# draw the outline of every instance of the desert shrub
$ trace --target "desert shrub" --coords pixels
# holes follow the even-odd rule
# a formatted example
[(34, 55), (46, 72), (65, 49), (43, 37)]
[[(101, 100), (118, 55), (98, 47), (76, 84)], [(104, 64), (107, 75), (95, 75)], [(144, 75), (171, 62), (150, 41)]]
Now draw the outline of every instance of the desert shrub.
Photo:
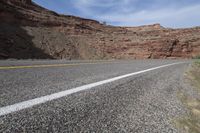
[(200, 55), (193, 57), (193, 59), (200, 59)]

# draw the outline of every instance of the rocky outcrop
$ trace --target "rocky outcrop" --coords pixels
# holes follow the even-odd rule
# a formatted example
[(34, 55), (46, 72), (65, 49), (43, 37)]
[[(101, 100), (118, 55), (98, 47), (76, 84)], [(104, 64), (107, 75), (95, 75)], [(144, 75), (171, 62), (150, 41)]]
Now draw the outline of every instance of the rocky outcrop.
[(30, 0), (1, 0), (0, 3), (0, 59), (15, 58), (19, 59), (36, 58), (52, 58), (59, 59), (63, 58), (68, 59), (131, 59), (162, 58), (191, 58), (200, 55), (200, 29), (199, 27), (184, 29), (173, 29), (165, 28), (158, 24), (136, 27), (115, 27), (102, 24), (95, 20), (85, 19), (69, 15), (61, 15), (43, 8), (37, 5)]

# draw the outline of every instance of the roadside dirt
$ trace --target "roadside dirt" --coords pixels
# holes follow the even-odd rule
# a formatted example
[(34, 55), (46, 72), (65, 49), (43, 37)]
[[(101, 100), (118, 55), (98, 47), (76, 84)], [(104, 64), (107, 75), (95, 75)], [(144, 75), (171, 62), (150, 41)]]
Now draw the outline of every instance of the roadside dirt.
[(184, 92), (178, 92), (178, 96), (185, 108), (187, 108), (188, 112), (188, 115), (186, 116), (182, 116), (182, 117), (175, 120), (175, 123), (178, 128), (186, 133), (200, 133), (200, 61), (196, 61), (186, 73), (186, 77), (192, 87), (197, 94), (198, 92), (197, 96), (190, 96), (188, 95)]

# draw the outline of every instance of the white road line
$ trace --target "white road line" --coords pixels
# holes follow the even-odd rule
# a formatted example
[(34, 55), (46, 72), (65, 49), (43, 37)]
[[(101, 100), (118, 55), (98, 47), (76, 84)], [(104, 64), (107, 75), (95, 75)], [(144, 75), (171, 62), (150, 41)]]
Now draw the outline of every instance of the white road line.
[(132, 76), (147, 72), (158, 69), (174, 65), (185, 63), (186, 62), (178, 62), (180, 63), (176, 63), (164, 65), (148, 69), (132, 73), (120, 76), (105, 80), (94, 83), (93, 83), (86, 85), (78, 87), (68, 90), (63, 91), (56, 93), (48, 95), (33, 99), (26, 101), (25, 101), (11, 105), (0, 108), (0, 116), (6, 115), (14, 112), (18, 111), (35, 106), (36, 105), (37, 105), (60, 98), (67, 96), (71, 94), (86, 90), (102, 85), (108, 83), (115, 81)]

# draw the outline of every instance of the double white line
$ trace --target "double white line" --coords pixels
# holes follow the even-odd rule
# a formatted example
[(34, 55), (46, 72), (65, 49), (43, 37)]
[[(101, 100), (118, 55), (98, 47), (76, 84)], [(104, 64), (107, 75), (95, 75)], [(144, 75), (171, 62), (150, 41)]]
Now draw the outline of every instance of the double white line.
[(86, 85), (74, 88), (56, 93), (48, 95), (33, 99), (26, 101), (25, 101), (11, 105), (0, 108), (0, 116), (6, 115), (14, 112), (18, 111), (38, 105), (44, 103), (67, 96), (71, 94), (72, 94), (83, 91), (94, 88), (95, 87), (108, 83), (112, 82), (125, 78), (136, 75), (147, 72), (162, 68), (167, 67), (174, 65), (185, 63), (186, 62), (179, 62), (177, 63), (169, 64), (156, 67), (140, 71), (124, 75), (123, 75), (109, 79)]

